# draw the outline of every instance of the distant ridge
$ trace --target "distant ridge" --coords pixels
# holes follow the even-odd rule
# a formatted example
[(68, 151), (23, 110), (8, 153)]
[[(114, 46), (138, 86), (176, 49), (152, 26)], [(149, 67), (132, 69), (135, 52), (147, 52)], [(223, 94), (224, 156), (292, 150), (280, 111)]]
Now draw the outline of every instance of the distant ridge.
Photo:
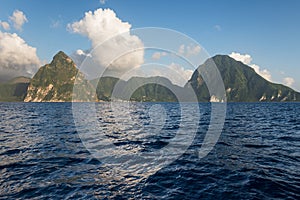
[(31, 79), (32, 78), (21, 76), (19, 77), (17, 77), (12, 79), (7, 82), (7, 83), (11, 84), (20, 83), (29, 83)]
[[(165, 77), (161, 77), (157, 76), (158, 77), (133, 77), (126, 81), (113, 77), (100, 77), (97, 87), (97, 96), (100, 101), (112, 101), (112, 93), (114, 89), (115, 91), (114, 98), (122, 100), (127, 100), (143, 102), (174, 102), (178, 101), (173, 91), (182, 92), (183, 88), (176, 85), (173, 85), (171, 81)], [(129, 98), (127, 95), (132, 93), (132, 94)], [(92, 81), (96, 82), (97, 80)]]

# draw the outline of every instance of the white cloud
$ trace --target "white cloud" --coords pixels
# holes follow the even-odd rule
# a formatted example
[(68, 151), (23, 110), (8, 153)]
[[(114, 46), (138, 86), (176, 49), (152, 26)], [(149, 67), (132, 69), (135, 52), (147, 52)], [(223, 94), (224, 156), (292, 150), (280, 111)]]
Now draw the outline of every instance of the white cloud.
[(167, 53), (165, 52), (155, 52), (154, 54), (153, 52), (152, 59), (154, 60), (158, 60), (162, 57), (167, 55)]
[[(78, 21), (71, 24), (68, 24), (68, 28), (71, 32), (80, 34), (87, 37), (91, 41), (93, 50), (91, 53), (96, 62), (99, 63), (102, 68), (109, 66), (113, 70), (121, 71), (130, 69), (134, 67), (137, 67), (144, 63), (144, 52), (143, 48), (144, 46), (141, 40), (136, 36), (130, 34), (131, 25), (127, 22), (123, 22), (118, 18), (113, 10), (109, 9), (100, 9), (93, 11), (86, 12), (84, 18)], [(121, 58), (117, 58), (118, 55), (123, 55)], [(101, 44), (101, 49), (96, 47)], [(115, 61), (112, 63), (110, 62)]]
[(100, 0), (100, 2), (103, 6), (105, 4), (107, 0)]
[(221, 26), (219, 25), (215, 25), (214, 28), (215, 30), (220, 31), (222, 30)]
[(77, 50), (70, 55), (70, 56), (74, 62), (79, 68), (85, 59), (89, 59), (93, 57), (92, 56), (88, 50), (83, 50), (79, 49)]
[(79, 48), (76, 52), (76, 54), (80, 56), (84, 56), (91, 57), (91, 55), (85, 51), (84, 51), (80, 49)]
[(28, 21), (25, 15), (22, 11), (18, 10), (16, 10), (12, 13), (14, 14), (8, 18), (12, 21), (12, 22), (14, 26), (15, 29), (20, 31), (21, 29), (22, 31), (22, 27), (25, 22), (29, 22)]
[(242, 54), (234, 52), (232, 52), (229, 56), (236, 60), (241, 62), (253, 68), (257, 74), (258, 74), (264, 78), (269, 81), (273, 80), (272, 79), (271, 73), (266, 69), (261, 69), (260, 66), (257, 65), (252, 63), (252, 57), (248, 54)]
[(200, 53), (201, 49), (201, 47), (200, 46), (196, 46), (192, 47), (193, 46), (187, 46), (187, 53), (188, 57), (190, 55), (196, 55)]
[(293, 84), (295, 83), (295, 80), (291, 77), (286, 77), (283, 79), (283, 83), (288, 86), (290, 87), (294, 85)]
[(272, 81), (272, 77), (270, 72), (266, 69), (262, 69), (262, 71), (259, 66), (255, 64), (251, 64), (250, 67), (252, 67), (255, 71), (257, 73), (264, 78), (269, 81)]
[(141, 76), (145, 76), (149, 77), (154, 76), (159, 76), (164, 77), (168, 79), (174, 84), (180, 86), (184, 86), (188, 81), (191, 77), (194, 71), (192, 70), (187, 69), (183, 68), (180, 64), (174, 63), (170, 63), (172, 64), (162, 67), (163, 66), (152, 67), (152, 68), (147, 70), (146, 73), (140, 73)]
[(0, 21), (0, 27), (2, 27), (5, 31), (6, 29), (6, 31), (10, 29), (10, 24), (9, 26), (8, 22), (2, 21)]
[(194, 71), (193, 70), (185, 69), (180, 65), (175, 63), (171, 63), (168, 67), (169, 69), (175, 73), (175, 76), (168, 77), (173, 83), (178, 85), (181, 86), (185, 85), (187, 82), (191, 77)]
[(190, 45), (185, 46), (183, 43), (179, 48), (178, 51), (178, 53), (182, 55), (187, 57), (194, 56), (199, 54), (201, 50), (201, 47), (197, 45), (196, 46)]
[(244, 55), (239, 53), (233, 52), (229, 55), (229, 56), (235, 59), (236, 60), (241, 62), (247, 65), (250, 65), (252, 61), (252, 57), (248, 54), (244, 54)]
[(1, 79), (5, 78), (6, 79), (12, 78), (18, 76), (24, 75), (25, 76), (32, 76), (37, 70), (41, 63), (36, 53), (36, 48), (30, 46), (20, 37), (16, 33), (10, 34), (12, 33), (5, 33), (0, 31), (0, 71)]

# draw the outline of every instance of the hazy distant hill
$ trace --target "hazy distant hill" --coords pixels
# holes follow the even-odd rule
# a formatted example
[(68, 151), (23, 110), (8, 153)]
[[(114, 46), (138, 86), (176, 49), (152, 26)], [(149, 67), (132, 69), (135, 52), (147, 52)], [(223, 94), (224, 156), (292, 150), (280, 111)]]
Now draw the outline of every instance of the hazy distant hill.
[(7, 102), (14, 102), (23, 101), (26, 95), (28, 86), (29, 84), (30, 78), (26, 77), (17, 77), (5, 83), (0, 83), (0, 101)]
[[(280, 84), (275, 84), (270, 82), (266, 80), (255, 72), (254, 69), (246, 65), (241, 62), (237, 61), (230, 57), (225, 55), (217, 55), (212, 58), (217, 67), (218, 68), (223, 79), (226, 91), (227, 101), (234, 102), (247, 102), (270, 101), (300, 101), (300, 93), (295, 91), (290, 88)], [(192, 86), (197, 94), (200, 101), (209, 101), (211, 97), (210, 96), (206, 85), (203, 81), (203, 79), (196, 70), (189, 81)], [(206, 67), (210, 64), (209, 60), (202, 65), (198, 68)]]
[(101, 77), (100, 79), (96, 79), (91, 81), (92, 85), (95, 87), (97, 87), (96, 91), (97, 99), (101, 101), (109, 101), (111, 100), (111, 96), (114, 88), (117, 83), (125, 85), (126, 82), (118, 78), (112, 77)]
[(177, 100), (176, 96), (171, 91), (182, 91), (183, 88), (172, 84), (171, 81), (166, 78), (162, 77), (147, 77), (149, 78), (141, 77), (132, 77), (127, 81), (121, 80), (117, 78), (111, 77), (101, 77), (98, 83), (97, 90), (97, 96), (99, 100), (106, 101), (111, 101), (112, 92), (114, 91), (114, 95), (113, 95), (115, 99), (124, 100), (140, 101), (155, 102), (176, 102)]

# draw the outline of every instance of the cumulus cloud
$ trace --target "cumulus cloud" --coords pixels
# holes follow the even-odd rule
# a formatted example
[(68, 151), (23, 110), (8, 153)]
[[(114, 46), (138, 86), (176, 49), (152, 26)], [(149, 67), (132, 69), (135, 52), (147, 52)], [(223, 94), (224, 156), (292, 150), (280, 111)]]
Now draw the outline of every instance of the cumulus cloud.
[(163, 67), (161, 66), (154, 66), (149, 69), (146, 70), (146, 73), (142, 73), (140, 72), (136, 74), (139, 74), (141, 76), (149, 76), (147, 77), (155, 76), (159, 76), (168, 78), (173, 84), (180, 86), (184, 86), (188, 81), (191, 77), (193, 73), (193, 70), (186, 69), (179, 64), (175, 63), (170, 63), (172, 64)]
[(167, 53), (165, 52), (155, 52), (154, 54), (153, 52), (152, 59), (154, 60), (158, 60), (162, 57), (167, 55)]
[(193, 73), (193, 70), (185, 69), (180, 65), (175, 63), (171, 63), (168, 67), (169, 69), (175, 73), (177, 74), (168, 78), (175, 84), (180, 85), (178, 86), (183, 86), (191, 77)]
[(241, 62), (253, 68), (257, 74), (258, 74), (264, 78), (269, 81), (273, 80), (272, 79), (271, 73), (266, 69), (261, 69), (260, 66), (257, 65), (252, 63), (252, 57), (248, 54), (242, 54), (234, 52), (232, 52), (229, 56), (236, 60)]
[(249, 65), (254, 69), (256, 73), (257, 73), (267, 80), (270, 81), (272, 81), (272, 77), (270, 72), (266, 69), (261, 69), (258, 65), (254, 64)]
[(179, 47), (178, 52), (178, 53), (184, 56), (191, 57), (189, 56), (194, 56), (199, 54), (201, 50), (201, 47), (197, 45), (195, 46), (191, 45), (187, 45), (187, 46), (183, 44)]
[(15, 10), (12, 15), (12, 16), (9, 17), (9, 18), (13, 24), (15, 29), (20, 31), (21, 29), (22, 31), (22, 27), (25, 22), (29, 22), (28, 21), (25, 15), (22, 11), (18, 10)]
[[(144, 46), (141, 40), (137, 36), (130, 34), (131, 26), (128, 22), (124, 22), (119, 19), (116, 15), (114, 11), (110, 9), (98, 9), (93, 12), (92, 11), (86, 12), (84, 17), (80, 20), (68, 25), (68, 29), (72, 32), (82, 35), (88, 38), (91, 42), (93, 51), (90, 52), (94, 60), (103, 68), (108, 67), (112, 70), (121, 71), (130, 69), (134, 67), (137, 67), (144, 63), (144, 52), (143, 48)], [(98, 48), (100, 44), (100, 48)], [(120, 57), (118, 56), (123, 55)]]
[(76, 65), (79, 66), (82, 64), (85, 59), (89, 58), (93, 57), (92, 56), (89, 51), (90, 50), (83, 50), (79, 49), (77, 50), (70, 55), (70, 56)]
[(252, 57), (248, 54), (242, 54), (234, 52), (232, 52), (229, 56), (235, 59), (236, 60), (241, 62), (247, 65), (250, 65), (252, 61)]
[(295, 80), (291, 77), (286, 77), (283, 79), (283, 83), (288, 86), (290, 87), (294, 85), (293, 84), (295, 83)]
[(0, 27), (2, 27), (5, 31), (6, 29), (6, 31), (10, 29), (10, 27), (9, 23), (4, 21), (0, 21)]
[(77, 55), (82, 56), (86, 56), (90, 57), (91, 56), (88, 52), (87, 54), (87, 51), (84, 51), (80, 49), (79, 48), (76, 52)]
[(5, 33), (0, 31), (0, 71), (1, 79), (8, 79), (19, 76), (32, 76), (37, 70), (41, 63), (36, 53), (36, 48), (30, 46), (20, 37), (16, 33), (10, 34), (12, 33)]

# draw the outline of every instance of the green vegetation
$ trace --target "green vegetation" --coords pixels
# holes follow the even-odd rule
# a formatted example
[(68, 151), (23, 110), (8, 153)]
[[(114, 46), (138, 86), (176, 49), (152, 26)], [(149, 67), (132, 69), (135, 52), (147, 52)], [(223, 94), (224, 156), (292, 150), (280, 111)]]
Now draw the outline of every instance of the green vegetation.
[(111, 77), (104, 77), (100, 79), (97, 89), (97, 95), (99, 100), (111, 100), (112, 92), (115, 99), (136, 101), (159, 102), (173, 102), (177, 101), (176, 96), (171, 92), (176, 90), (178, 86), (173, 85), (168, 79), (161, 77), (151, 77), (147, 78), (141, 77), (134, 77), (126, 81)]
[(97, 99), (101, 101), (111, 101), (111, 99), (112, 93), (116, 84), (125, 85), (126, 83), (126, 82), (120, 79), (113, 77), (101, 77), (100, 79), (96, 79), (91, 81), (92, 85), (96, 86), (97, 85), (96, 93), (97, 95)]
[[(283, 85), (279, 84), (275, 84), (268, 81), (263, 78), (259, 75), (250, 67), (228, 56), (222, 55), (218, 55), (211, 58), (214, 62), (219, 70), (224, 82), (224, 84), (226, 91), (227, 101), (232, 102), (246, 102), (269, 101), (300, 101), (300, 94), (289, 88)], [(189, 82), (192, 86), (198, 96), (199, 101), (208, 101), (210, 98), (206, 84), (203, 82), (203, 78), (199, 74), (196, 70)], [(201, 64), (198, 69), (209, 67), (210, 63), (208, 59), (202, 66)]]
[[(98, 101), (125, 100), (155, 102), (174, 102), (178, 101), (178, 96), (183, 97), (182, 101), (191, 101), (189, 89), (193, 89), (197, 95), (198, 101), (203, 102), (211, 101), (211, 96), (208, 91), (206, 84), (199, 72), (210, 68), (213, 60), (219, 70), (223, 80), (226, 92), (227, 101), (232, 102), (282, 101), (300, 101), (300, 93), (296, 92), (290, 88), (280, 84), (271, 83), (260, 76), (250, 67), (239, 62), (228, 56), (222, 55), (218, 55), (208, 60), (195, 71), (189, 81), (184, 87), (180, 87), (171, 83), (167, 78), (159, 77), (134, 77), (126, 81), (112, 77), (103, 77), (90, 81), (86, 80), (80, 71), (76, 67), (73, 61), (64, 53), (60, 51), (54, 57), (52, 62), (40, 68), (33, 78), (19, 77), (13, 79), (5, 83), (0, 84), (0, 101), (23, 101), (28, 102), (32, 101), (37, 102), (57, 101), (61, 102), (70, 101)], [(77, 93), (73, 94), (74, 83)]]
[[(93, 99), (91, 92), (93, 87), (88, 81), (84, 79), (84, 75), (76, 68), (75, 64), (64, 52), (60, 51), (54, 57), (51, 63), (41, 67), (32, 79), (28, 88), (27, 95), (24, 101), (29, 102), (46, 102), (50, 101), (59, 102), (68, 102), (73, 100), (78, 101), (88, 101)], [(73, 96), (73, 90), (74, 84), (76, 84), (77, 91), (76, 96)], [(75, 83), (76, 78), (77, 82)]]

